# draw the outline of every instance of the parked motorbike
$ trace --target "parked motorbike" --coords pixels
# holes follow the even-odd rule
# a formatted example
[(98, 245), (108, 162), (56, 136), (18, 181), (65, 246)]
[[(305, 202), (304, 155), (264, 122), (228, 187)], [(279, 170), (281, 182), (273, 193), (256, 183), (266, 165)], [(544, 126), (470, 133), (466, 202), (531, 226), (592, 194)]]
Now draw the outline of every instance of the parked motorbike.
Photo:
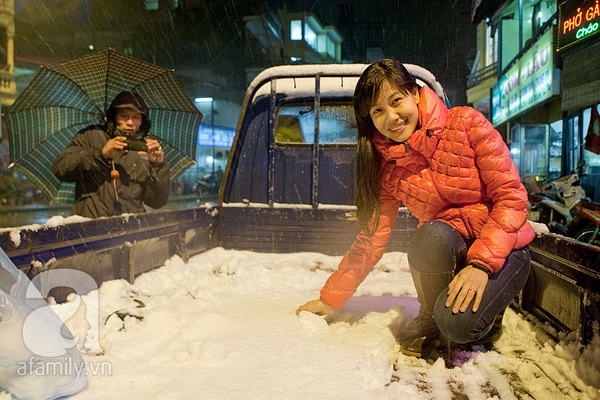
[(583, 199), (587, 199), (585, 191), (579, 184), (579, 174), (575, 173), (563, 176), (549, 183), (545, 183), (545, 180), (538, 177), (530, 177), (525, 180), (524, 183), (529, 192), (529, 220), (546, 224), (551, 232), (563, 234), (567, 233), (569, 225), (573, 219), (574, 211), (574, 207)]
[(220, 187), (220, 181), (214, 173), (209, 173), (204, 175), (200, 179), (196, 179), (195, 184), (194, 191), (198, 194), (199, 198), (202, 198), (204, 194), (218, 194)]
[(598, 246), (600, 246), (600, 236), (599, 232), (600, 228), (600, 203), (591, 202), (582, 199), (575, 207), (576, 212), (570, 224), (569, 225), (565, 236), (571, 237), (579, 241)]

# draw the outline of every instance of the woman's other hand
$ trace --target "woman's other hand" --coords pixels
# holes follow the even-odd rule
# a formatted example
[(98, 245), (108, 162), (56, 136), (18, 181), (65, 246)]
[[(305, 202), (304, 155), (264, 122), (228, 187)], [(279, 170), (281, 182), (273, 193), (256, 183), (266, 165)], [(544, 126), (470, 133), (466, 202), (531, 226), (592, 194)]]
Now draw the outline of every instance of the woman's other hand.
[(307, 311), (313, 313), (317, 315), (325, 315), (334, 310), (333, 308), (327, 305), (321, 300), (317, 299), (318, 300), (312, 300), (301, 306), (296, 310), (296, 315), (299, 315), (303, 311)]
[(483, 271), (469, 265), (458, 273), (450, 283), (449, 288), (448, 297), (445, 305), (452, 308), (452, 313), (465, 312), (470, 304), (474, 299), (472, 311), (476, 312), (482, 300), (482, 297), (488, 282), (488, 275)]

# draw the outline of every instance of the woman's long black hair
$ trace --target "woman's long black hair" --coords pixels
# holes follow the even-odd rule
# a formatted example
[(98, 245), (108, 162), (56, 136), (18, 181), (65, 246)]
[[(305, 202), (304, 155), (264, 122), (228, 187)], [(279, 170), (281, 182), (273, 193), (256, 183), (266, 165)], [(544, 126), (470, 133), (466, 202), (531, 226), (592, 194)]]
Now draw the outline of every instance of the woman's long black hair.
[(357, 190), (356, 194), (357, 218), (361, 228), (369, 235), (373, 234), (378, 226), (380, 215), (379, 197), (380, 193), (380, 156), (372, 144), (373, 135), (377, 132), (369, 112), (371, 107), (376, 101), (383, 83), (388, 82), (402, 93), (407, 94), (413, 94), (420, 89), (414, 78), (400, 62), (392, 59), (383, 59), (368, 66), (362, 74), (356, 86), (353, 99), (353, 103), (358, 131), (356, 184)]

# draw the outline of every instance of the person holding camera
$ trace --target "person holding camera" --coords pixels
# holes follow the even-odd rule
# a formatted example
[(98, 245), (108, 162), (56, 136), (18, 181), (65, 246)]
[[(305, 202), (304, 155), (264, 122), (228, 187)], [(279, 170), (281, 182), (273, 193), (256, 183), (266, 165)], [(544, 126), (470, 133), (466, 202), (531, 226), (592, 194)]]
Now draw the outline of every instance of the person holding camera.
[(170, 170), (164, 158), (164, 153), (158, 139), (149, 133), (151, 124), (146, 103), (140, 95), (129, 91), (125, 91), (116, 96), (106, 112), (105, 125), (92, 125), (78, 132), (72, 140), (53, 162), (53, 173), (62, 181), (76, 183), (75, 201), (73, 209), (74, 214), (92, 218), (130, 213), (145, 212), (144, 204), (154, 208), (160, 208), (167, 203), (169, 195)]

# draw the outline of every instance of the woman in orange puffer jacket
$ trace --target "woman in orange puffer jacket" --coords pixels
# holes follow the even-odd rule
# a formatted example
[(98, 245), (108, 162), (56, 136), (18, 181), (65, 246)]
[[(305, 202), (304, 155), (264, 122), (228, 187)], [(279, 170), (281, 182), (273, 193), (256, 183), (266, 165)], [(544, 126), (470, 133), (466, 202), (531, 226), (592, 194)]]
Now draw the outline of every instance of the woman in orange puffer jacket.
[(423, 357), (442, 333), (450, 342), (490, 344), (500, 336), (503, 311), (523, 287), (529, 274), (530, 262), (528, 243), (536, 236), (527, 219), (527, 194), (506, 145), (499, 134), (482, 114), (470, 107), (447, 108), (433, 90), (419, 86), (400, 62), (387, 59), (369, 65), (358, 81), (354, 96), (354, 106), (358, 127), (357, 168), (357, 214), (362, 230), (334, 273), (330, 276), (322, 290), (320, 299), (311, 301), (296, 310), (323, 315), (344, 305), (382, 256), (391, 234), (399, 207), (403, 203), (419, 220), (419, 226), (409, 242), (408, 259), (420, 306), (418, 317), (401, 326), (390, 326), (400, 344), (401, 352)]

